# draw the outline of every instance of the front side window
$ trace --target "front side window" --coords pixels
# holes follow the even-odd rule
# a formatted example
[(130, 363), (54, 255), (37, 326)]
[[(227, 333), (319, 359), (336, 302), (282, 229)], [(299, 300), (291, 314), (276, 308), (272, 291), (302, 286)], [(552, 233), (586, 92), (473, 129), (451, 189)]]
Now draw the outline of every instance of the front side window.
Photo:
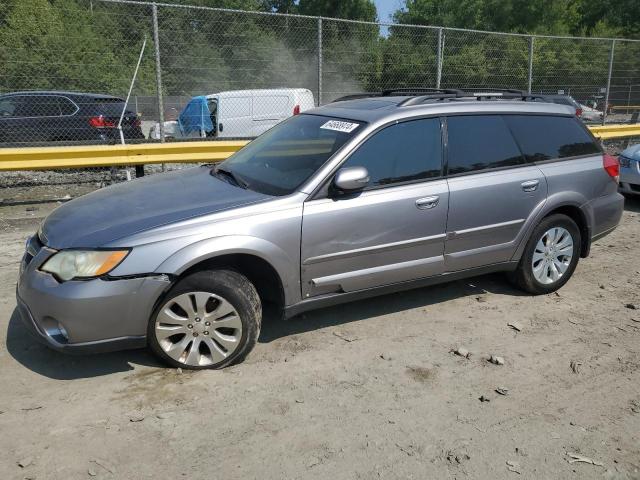
[(540, 115), (504, 115), (505, 119), (512, 131), (525, 156), (527, 162), (531, 162), (601, 153), (600, 148), (575, 117)]
[(365, 125), (360, 121), (340, 119), (323, 116), (306, 114), (291, 117), (263, 134), (219, 165), (218, 170), (230, 172), (248, 188), (269, 195), (287, 195), (293, 192), (309, 178)]
[(440, 120), (432, 118), (408, 121), (389, 126), (376, 133), (357, 149), (341, 167), (363, 166), (367, 169), (370, 179), (370, 186), (382, 186), (437, 177), (442, 176), (442, 146), (440, 124)]
[(447, 118), (448, 144), (448, 173), (452, 175), (481, 170), (514, 166), (523, 164), (524, 160), (520, 151), (510, 131), (502, 117), (498, 115), (475, 115), (471, 116), (453, 116)]

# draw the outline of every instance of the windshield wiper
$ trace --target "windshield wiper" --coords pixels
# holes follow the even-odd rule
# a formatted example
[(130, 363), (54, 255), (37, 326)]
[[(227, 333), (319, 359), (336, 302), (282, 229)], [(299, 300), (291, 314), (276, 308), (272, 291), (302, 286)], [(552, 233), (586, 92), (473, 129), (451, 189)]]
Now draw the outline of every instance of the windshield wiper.
[(244, 189), (248, 189), (248, 183), (241, 178), (236, 174), (229, 170), (223, 168), (217, 165), (211, 172), (217, 175), (223, 175), (230, 179), (238, 186)]

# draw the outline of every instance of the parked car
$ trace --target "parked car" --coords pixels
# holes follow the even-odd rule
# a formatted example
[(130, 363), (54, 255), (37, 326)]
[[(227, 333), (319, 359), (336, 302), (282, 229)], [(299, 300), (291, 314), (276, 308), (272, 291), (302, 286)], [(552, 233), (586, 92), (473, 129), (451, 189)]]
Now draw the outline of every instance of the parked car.
[(640, 144), (636, 144), (624, 150), (619, 156), (620, 170), (620, 191), (625, 194), (634, 195), (640, 194)]
[(568, 95), (544, 95), (544, 101), (550, 102), (562, 105), (566, 105), (573, 108), (574, 112), (577, 117), (582, 117), (583, 113), (583, 107), (572, 97)]
[[(117, 125), (121, 114), (125, 106), (125, 101), (120, 98), (99, 94), (49, 91), (30, 91), (0, 95), (0, 144), (20, 145), (33, 143), (72, 142), (112, 143), (121, 141)], [(135, 112), (127, 110), (123, 119), (122, 128), (125, 139), (144, 139), (140, 126), (140, 120)]]
[(579, 105), (582, 111), (582, 113), (580, 116), (581, 119), (586, 122), (601, 122), (603, 118), (603, 112), (597, 110), (586, 105), (580, 104)]
[(449, 90), (419, 94), (394, 94), (333, 103), (295, 116), (275, 126), (222, 163), (155, 175), (99, 190), (58, 207), (28, 241), (17, 286), (18, 310), (28, 328), (50, 347), (62, 351), (92, 352), (148, 346), (168, 364), (185, 368), (219, 368), (244, 359), (257, 341), (265, 303), (272, 302), (287, 318), (308, 310), (351, 300), (498, 271), (508, 272), (515, 285), (532, 294), (549, 294), (564, 285), (573, 274), (579, 258), (588, 256), (592, 242), (614, 230), (623, 212), (623, 198), (618, 192), (618, 164), (566, 106), (528, 101), (528, 95), (508, 94), (502, 98)]
[[(177, 121), (164, 122), (165, 137), (174, 138), (255, 138), (286, 118), (301, 113), (314, 107), (314, 99), (311, 90), (300, 88), (282, 88), (280, 89), (246, 90), (226, 91), (204, 96), (193, 97), (181, 112)], [(158, 122), (151, 128), (149, 138), (154, 139), (161, 139)]]

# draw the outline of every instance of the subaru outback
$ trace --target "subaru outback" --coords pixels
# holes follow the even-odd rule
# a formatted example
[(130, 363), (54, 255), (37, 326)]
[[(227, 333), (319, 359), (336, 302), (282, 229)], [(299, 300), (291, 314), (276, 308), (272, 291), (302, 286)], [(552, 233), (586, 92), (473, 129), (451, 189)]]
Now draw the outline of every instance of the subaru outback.
[(514, 92), (474, 93), (452, 90), (426, 90), (353, 96), (294, 116), (269, 130), (222, 163), (191, 168), (115, 185), (73, 200), (55, 210), (28, 241), (17, 286), (18, 312), (32, 333), (54, 349), (65, 352), (97, 352), (148, 346), (170, 365), (187, 369), (220, 368), (242, 360), (255, 345), (260, 331), (264, 304), (273, 303), (287, 319), (307, 310), (356, 299), (503, 270), (519, 288), (534, 295), (551, 293), (568, 282), (580, 258), (588, 256), (592, 242), (615, 229), (623, 212), (623, 198), (618, 192), (619, 163), (606, 153), (569, 107), (540, 101), (526, 94)]

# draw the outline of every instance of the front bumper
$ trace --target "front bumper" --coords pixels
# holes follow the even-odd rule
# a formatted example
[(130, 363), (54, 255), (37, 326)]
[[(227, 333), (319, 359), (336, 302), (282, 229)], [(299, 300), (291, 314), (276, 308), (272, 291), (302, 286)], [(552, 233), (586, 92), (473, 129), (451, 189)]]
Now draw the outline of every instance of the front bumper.
[(640, 194), (640, 161), (633, 159), (623, 158), (624, 161), (628, 162), (628, 166), (620, 166), (620, 192), (627, 194)]
[(26, 253), (16, 291), (19, 315), (29, 331), (51, 348), (60, 351), (82, 353), (94, 353), (146, 346), (147, 323), (157, 301), (170, 284), (167, 276), (149, 276), (145, 277), (59, 282), (51, 275), (37, 269), (55, 252), (43, 246), (32, 259)]

